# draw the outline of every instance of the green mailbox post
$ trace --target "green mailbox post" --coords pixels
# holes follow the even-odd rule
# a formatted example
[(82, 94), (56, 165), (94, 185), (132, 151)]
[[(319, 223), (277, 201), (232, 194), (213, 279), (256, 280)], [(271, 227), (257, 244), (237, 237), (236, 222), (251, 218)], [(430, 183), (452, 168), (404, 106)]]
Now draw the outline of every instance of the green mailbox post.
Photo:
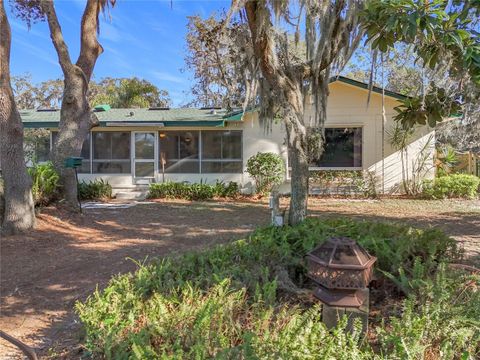
[[(75, 175), (77, 187), (78, 189), (78, 177), (77, 168), (81, 167), (82, 165), (83, 158), (81, 157), (69, 157), (65, 159), (64, 163), (64, 167), (67, 168), (72, 169), (75, 171)], [(77, 198), (80, 209), (81, 214), (82, 213), (82, 209), (78, 191), (77, 192)]]

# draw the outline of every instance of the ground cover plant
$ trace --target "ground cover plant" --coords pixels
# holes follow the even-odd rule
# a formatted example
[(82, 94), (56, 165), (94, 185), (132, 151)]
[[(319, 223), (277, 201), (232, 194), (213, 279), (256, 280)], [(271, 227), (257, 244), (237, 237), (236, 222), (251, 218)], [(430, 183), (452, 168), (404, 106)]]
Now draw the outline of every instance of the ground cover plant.
[(234, 182), (230, 182), (226, 184), (223, 182), (218, 181), (214, 184), (200, 183), (184, 183), (170, 182), (150, 184), (149, 191), (147, 197), (151, 199), (159, 198), (176, 199), (199, 200), (208, 200), (221, 197), (224, 198), (236, 198), (239, 194), (238, 184)]
[(112, 198), (112, 186), (107, 182), (102, 179), (92, 181), (88, 182), (83, 181), (78, 184), (78, 195), (81, 200), (107, 200)]
[(34, 200), (36, 206), (45, 206), (56, 200), (59, 194), (59, 176), (51, 162), (45, 162), (47, 163), (37, 164), (27, 170), (32, 179), (32, 193)]
[(440, 176), (432, 180), (425, 180), (423, 183), (423, 195), (428, 198), (438, 199), (451, 198), (467, 198), (471, 199), (478, 198), (479, 193), (478, 191), (480, 183), (480, 178), (474, 175), (464, 174), (452, 174), (450, 175)]
[[(475, 290), (478, 280), (459, 275), (453, 281), (450, 269), (446, 272), (444, 262), (460, 255), (455, 242), (437, 229), (420, 230), (398, 225), (341, 219), (322, 220), (308, 219), (298, 227), (262, 228), (246, 239), (204, 251), (156, 261), (148, 265), (140, 264), (137, 273), (115, 277), (104, 291), (97, 291), (84, 303), (77, 303), (77, 310), (86, 329), (87, 347), (94, 355), (109, 358), (156, 358), (189, 359), (219, 358), (276, 359), (280, 358), (303, 359), (371, 359), (385, 354), (389, 358), (405, 358), (402, 354), (411, 352), (417, 359), (428, 353), (444, 355), (448, 358), (476, 356), (480, 350), (478, 344), (480, 333), (479, 295)], [(331, 236), (348, 236), (356, 239), (378, 258), (378, 276), (389, 275), (403, 285), (394, 290), (407, 296), (403, 310), (384, 315), (385, 322), (377, 324), (375, 331), (377, 344), (362, 342), (358, 332), (346, 335), (343, 330), (344, 323), (332, 332), (327, 331), (320, 320), (318, 304), (309, 294), (310, 283), (305, 274), (303, 254)], [(443, 327), (455, 329), (454, 336), (444, 337)], [(459, 286), (469, 282), (476, 285), (468, 287)]]

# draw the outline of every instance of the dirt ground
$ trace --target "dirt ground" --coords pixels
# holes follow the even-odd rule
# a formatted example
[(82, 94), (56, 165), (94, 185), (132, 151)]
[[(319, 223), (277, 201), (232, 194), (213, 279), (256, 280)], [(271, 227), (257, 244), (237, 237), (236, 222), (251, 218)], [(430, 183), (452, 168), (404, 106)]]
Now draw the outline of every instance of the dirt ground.
[[(203, 248), (243, 237), (259, 226), (269, 223), (269, 212), (266, 201), (191, 202), (185, 201), (160, 201), (139, 204), (126, 208), (85, 209), (83, 215), (74, 215), (63, 213), (54, 208), (46, 208), (39, 217), (37, 230), (27, 235), (1, 238), (0, 257), (0, 287), (1, 303), (0, 329), (20, 339), (34, 348), (43, 357), (77, 359), (81, 356), (81, 328), (73, 311), (75, 301), (85, 299), (97, 286), (104, 287), (113, 275), (134, 270), (136, 266), (132, 259), (143, 261), (148, 257), (163, 256)], [(391, 220), (424, 227), (434, 226), (441, 228), (462, 244), (468, 257), (465, 261), (476, 266), (480, 265), (480, 201), (363, 200), (321, 199), (315, 198), (310, 200), (310, 215), (315, 216), (349, 216), (373, 220)], [(0, 359), (22, 358), (16, 350), (6, 342), (0, 341)]]

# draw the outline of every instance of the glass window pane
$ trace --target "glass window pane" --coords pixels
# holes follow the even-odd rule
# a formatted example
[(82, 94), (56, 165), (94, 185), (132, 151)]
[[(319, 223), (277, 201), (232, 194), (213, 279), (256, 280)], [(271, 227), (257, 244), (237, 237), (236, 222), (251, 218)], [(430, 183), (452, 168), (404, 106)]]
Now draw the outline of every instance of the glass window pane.
[(242, 150), (242, 131), (202, 131), (202, 173), (240, 173), (243, 171)]
[(162, 172), (164, 167), (166, 173), (199, 173), (199, 131), (166, 131), (159, 133), (159, 171)]
[(345, 168), (362, 166), (362, 128), (357, 127), (355, 128), (325, 128), (325, 145), (324, 152), (320, 159), (313, 160), (310, 166), (315, 167), (336, 167)]
[(120, 174), (127, 174), (131, 172), (130, 161), (103, 161), (93, 160), (93, 173), (99, 173)]
[(135, 133), (135, 159), (154, 159), (155, 153), (155, 133)]
[(202, 131), (202, 159), (222, 159), (222, 132), (218, 131)]
[(242, 166), (243, 166), (241, 161), (202, 161), (202, 173), (242, 173)]
[(35, 147), (34, 161), (39, 162), (44, 162), (50, 160), (50, 140), (49, 136), (44, 136), (37, 138), (34, 145)]
[(136, 162), (135, 165), (135, 177), (154, 177), (154, 163), (152, 162)]
[[(165, 165), (165, 173), (199, 173), (199, 161), (179, 160), (181, 161), (168, 161)], [(160, 172), (162, 172), (162, 169), (160, 169)]]
[(126, 132), (93, 132), (93, 159), (107, 159), (130, 160), (130, 133)]
[(242, 154), (242, 144), (241, 137), (242, 135), (240, 131), (227, 131), (223, 133), (223, 155), (222, 159), (241, 159), (242, 157), (241, 152)]
[(130, 157), (130, 132), (93, 132), (93, 173), (111, 173), (122, 174), (131, 172)]

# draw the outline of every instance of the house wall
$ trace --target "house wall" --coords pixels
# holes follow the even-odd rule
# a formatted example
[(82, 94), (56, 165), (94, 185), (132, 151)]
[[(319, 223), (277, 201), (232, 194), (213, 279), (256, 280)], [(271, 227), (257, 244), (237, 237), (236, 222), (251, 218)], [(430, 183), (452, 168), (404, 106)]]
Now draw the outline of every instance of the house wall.
[[(408, 168), (408, 174), (410, 179), (413, 165), (419, 155), (426, 142), (430, 141), (428, 164), (424, 176), (433, 178), (433, 155), (434, 133), (426, 127), (419, 128), (414, 135), (408, 149), (408, 166), (402, 166), (402, 157), (399, 151), (391, 147), (388, 140), (390, 132), (394, 124), (393, 117), (396, 112), (392, 109), (399, 104), (394, 98), (385, 97), (386, 120), (385, 127), (382, 126), (382, 100), (380, 94), (372, 93), (368, 104), (368, 91), (342, 82), (336, 82), (329, 85), (330, 93), (325, 127), (337, 127), (359, 126), (363, 128), (362, 147), (362, 168), (375, 174), (377, 181), (377, 187), (380, 192), (384, 189), (386, 193), (397, 192), (401, 189), (403, 169)], [(195, 130), (243, 130), (243, 159), (244, 171), (247, 159), (259, 152), (272, 152), (280, 154), (288, 166), (287, 149), (285, 142), (285, 128), (282, 122), (274, 124), (269, 132), (264, 131), (263, 125), (259, 122), (258, 113), (246, 113), (242, 122), (229, 122), (225, 128), (195, 128)], [(213, 183), (218, 180), (227, 182), (234, 181), (240, 184), (245, 192), (249, 192), (252, 188), (252, 181), (245, 172), (241, 174), (165, 174), (165, 181), (181, 181)], [(114, 188), (127, 188), (137, 186), (133, 183), (131, 174), (117, 175), (80, 174), (79, 179), (88, 181), (97, 178), (101, 178), (109, 182)], [(186, 128), (165, 128), (151, 127), (133, 128), (121, 127), (117, 128), (109, 127), (94, 130), (98, 131), (153, 131), (184, 130)], [(286, 173), (285, 182), (281, 188), (281, 192), (289, 192), (290, 184)], [(310, 108), (306, 113), (307, 121), (311, 120), (313, 125), (313, 113)], [(157, 180), (161, 182), (161, 174)]]

